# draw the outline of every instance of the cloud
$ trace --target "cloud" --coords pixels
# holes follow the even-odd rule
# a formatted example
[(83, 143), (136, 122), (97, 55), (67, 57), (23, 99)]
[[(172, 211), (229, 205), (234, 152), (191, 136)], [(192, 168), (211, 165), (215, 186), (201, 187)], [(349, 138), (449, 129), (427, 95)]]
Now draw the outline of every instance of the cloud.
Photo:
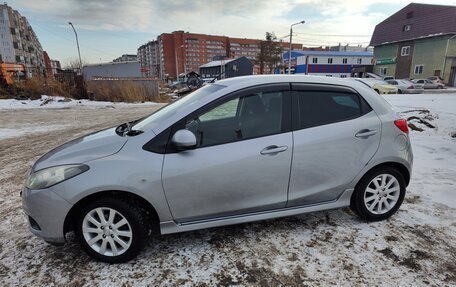
[[(395, 12), (409, 4), (411, 0), (324, 0), (289, 0), (285, 1), (269, 0), (210, 0), (206, 1), (198, 0), (186, 1), (176, 0), (24, 0), (9, 0), (8, 4), (28, 18), (31, 23), (38, 23), (37, 27), (42, 33), (40, 38), (54, 37), (65, 38), (62, 28), (71, 29), (67, 24), (71, 20), (83, 40), (89, 34), (95, 37), (82, 42), (99, 50), (91, 49), (91, 60), (107, 57), (101, 50), (115, 54), (123, 51), (134, 52), (139, 44), (152, 39), (160, 34), (180, 30), (196, 33), (248, 38), (264, 38), (265, 32), (273, 32), (286, 41), (291, 24), (305, 19), (306, 24), (294, 27), (294, 42), (315, 45), (332, 45), (350, 43), (367, 45), (375, 26)], [(54, 50), (58, 57), (66, 57), (59, 41)], [(364, 37), (324, 36), (310, 34), (337, 35), (369, 35)], [(440, 4), (456, 5), (456, 0), (440, 0)], [(112, 38), (128, 39), (120, 43)], [(435, 1), (427, 0), (430, 5)]]

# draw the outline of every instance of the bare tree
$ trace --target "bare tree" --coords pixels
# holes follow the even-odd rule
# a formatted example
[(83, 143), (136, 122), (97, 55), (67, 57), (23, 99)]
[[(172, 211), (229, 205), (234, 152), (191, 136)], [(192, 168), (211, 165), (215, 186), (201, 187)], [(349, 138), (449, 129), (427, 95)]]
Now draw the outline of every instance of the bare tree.
[(274, 33), (270, 32), (266, 32), (265, 40), (260, 41), (260, 51), (255, 59), (255, 63), (260, 66), (260, 74), (267, 72), (272, 73), (277, 66), (281, 59), (281, 56), (283, 49), (279, 42), (278, 43), (277, 38)]
[[(80, 63), (78, 58), (69, 58), (64, 62), (63, 67), (64, 69), (68, 69), (72, 70), (77, 71), (80, 69)], [(84, 59), (82, 61), (82, 65), (83, 67), (89, 63)]]

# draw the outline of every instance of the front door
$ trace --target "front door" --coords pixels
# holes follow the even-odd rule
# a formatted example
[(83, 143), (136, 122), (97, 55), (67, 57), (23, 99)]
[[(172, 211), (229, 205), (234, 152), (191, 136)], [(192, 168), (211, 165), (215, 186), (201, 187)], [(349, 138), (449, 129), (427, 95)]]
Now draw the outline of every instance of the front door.
[(162, 176), (163, 187), (174, 219), (178, 222), (185, 222), (230, 216), (285, 207), (287, 199), (287, 191), (291, 165), (292, 145), (289, 84), (278, 84), (259, 87), (234, 93), (187, 117), (182, 127), (192, 131), (197, 139), (197, 149), (165, 154)]

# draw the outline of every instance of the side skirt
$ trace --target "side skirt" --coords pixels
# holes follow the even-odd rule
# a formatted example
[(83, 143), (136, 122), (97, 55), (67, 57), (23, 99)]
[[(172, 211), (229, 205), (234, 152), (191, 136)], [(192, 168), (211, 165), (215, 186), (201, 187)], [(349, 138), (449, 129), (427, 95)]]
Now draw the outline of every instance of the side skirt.
[(318, 204), (294, 207), (290, 207), (271, 211), (258, 212), (232, 216), (216, 218), (212, 219), (187, 222), (180, 224), (173, 221), (165, 221), (160, 223), (161, 234), (168, 234), (189, 231), (215, 227), (237, 224), (250, 222), (270, 219), (290, 216), (319, 211), (347, 207), (350, 205), (350, 199), (354, 189), (346, 189), (338, 199), (330, 202), (326, 202)]

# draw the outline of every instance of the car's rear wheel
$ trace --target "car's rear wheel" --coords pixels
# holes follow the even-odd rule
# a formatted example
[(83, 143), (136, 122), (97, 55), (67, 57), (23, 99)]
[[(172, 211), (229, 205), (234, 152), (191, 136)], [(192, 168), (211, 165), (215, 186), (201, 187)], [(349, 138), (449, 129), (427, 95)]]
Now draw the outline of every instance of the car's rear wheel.
[(406, 183), (402, 174), (394, 168), (390, 167), (383, 167), (374, 170), (365, 175), (359, 182), (356, 187), (353, 195), (351, 207), (361, 218), (372, 221), (383, 220), (388, 218), (398, 210), (402, 203), (405, 195)]
[(146, 218), (142, 211), (131, 203), (126, 200), (121, 200), (113, 198), (101, 198), (86, 205), (81, 212), (76, 224), (76, 235), (83, 249), (92, 257), (98, 260), (110, 263), (118, 263), (125, 262), (135, 257), (143, 248), (146, 242), (148, 231)]

